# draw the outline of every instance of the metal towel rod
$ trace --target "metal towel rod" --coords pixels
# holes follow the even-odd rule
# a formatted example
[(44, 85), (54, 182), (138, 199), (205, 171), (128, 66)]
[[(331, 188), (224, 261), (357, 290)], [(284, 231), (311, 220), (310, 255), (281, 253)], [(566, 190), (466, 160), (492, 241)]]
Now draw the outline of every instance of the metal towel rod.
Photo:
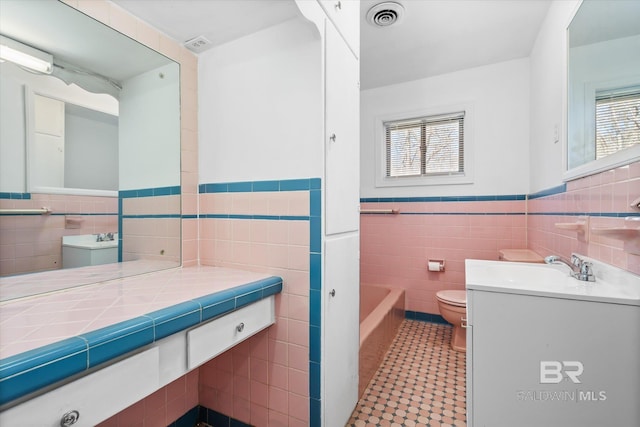
[(9, 214), (18, 215), (38, 215), (36, 214), (43, 215), (49, 214), (53, 211), (48, 207), (44, 207), (39, 209), (0, 209), (0, 215), (11, 215)]
[(400, 211), (397, 209), (364, 209), (359, 212), (362, 214), (399, 214)]

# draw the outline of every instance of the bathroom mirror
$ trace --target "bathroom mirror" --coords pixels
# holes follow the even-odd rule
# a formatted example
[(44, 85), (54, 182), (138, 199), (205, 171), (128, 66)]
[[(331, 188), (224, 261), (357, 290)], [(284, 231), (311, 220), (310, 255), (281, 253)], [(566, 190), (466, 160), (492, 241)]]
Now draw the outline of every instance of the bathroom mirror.
[(567, 113), (567, 179), (577, 178), (640, 160), (640, 24), (640, 1), (630, 1), (584, 0), (580, 5), (568, 28)]
[[(0, 43), (28, 51), (33, 48), (52, 56), (52, 73), (35, 72), (10, 60), (0, 62), (0, 231), (3, 258), (0, 263), (0, 300), (53, 290), (42, 285), (29, 286), (29, 282), (58, 282), (62, 288), (180, 266), (180, 69), (177, 63), (67, 5), (56, 0), (1, 0), (0, 5)], [(91, 259), (95, 251), (107, 245), (115, 247), (110, 257), (96, 264), (65, 257), (65, 246), (86, 250), (85, 258)], [(75, 270), (65, 270), (65, 280), (49, 280), (39, 275), (56, 273), (69, 264)], [(24, 292), (8, 292), (9, 284), (20, 282)], [(41, 216), (27, 210), (43, 207), (50, 211)]]

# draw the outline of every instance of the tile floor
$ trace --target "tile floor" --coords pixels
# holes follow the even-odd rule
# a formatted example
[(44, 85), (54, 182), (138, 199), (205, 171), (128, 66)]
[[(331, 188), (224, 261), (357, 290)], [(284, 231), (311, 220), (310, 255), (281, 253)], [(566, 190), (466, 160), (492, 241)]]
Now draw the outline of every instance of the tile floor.
[(411, 320), (404, 320), (396, 337), (378, 370), (357, 405), (346, 427), (383, 427), (466, 426), (465, 381), (465, 353), (453, 351), (449, 345), (452, 326)]

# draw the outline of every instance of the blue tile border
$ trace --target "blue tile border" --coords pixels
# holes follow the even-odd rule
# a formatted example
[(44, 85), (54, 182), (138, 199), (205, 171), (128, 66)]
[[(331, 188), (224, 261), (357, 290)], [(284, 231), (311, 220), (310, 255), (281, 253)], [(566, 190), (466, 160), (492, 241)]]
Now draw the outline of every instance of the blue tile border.
[(27, 200), (31, 199), (31, 193), (8, 192), (0, 192), (0, 199), (4, 199), (23, 200)]
[(405, 317), (406, 319), (422, 321), (433, 323), (442, 324), (448, 324), (448, 322), (440, 315), (413, 311), (409, 311), (405, 310)]
[(309, 190), (310, 194), (309, 201), (310, 224), (309, 229), (310, 236), (309, 273), (309, 366), (310, 426), (321, 426), (321, 357), (322, 345), (321, 336), (322, 314), (322, 214), (322, 183), (320, 178), (315, 178), (310, 180)]
[(215, 427), (252, 427), (251, 425), (230, 417), (201, 405), (197, 405), (189, 410), (178, 419), (167, 426), (168, 427), (194, 427), (197, 423), (202, 422), (206, 423)]
[(201, 405), (198, 405), (190, 410), (173, 423), (167, 427), (193, 427), (198, 422), (204, 422), (215, 427), (252, 427), (251, 425), (218, 412)]
[(534, 199), (562, 193), (566, 192), (567, 184), (566, 186), (566, 183), (561, 185), (553, 187), (531, 194), (528, 195), (528, 199), (530, 200)]
[(152, 343), (172, 334), (238, 309), (248, 304), (278, 293), (282, 291), (283, 282), (281, 277), (272, 276), (260, 280), (190, 300), (132, 319), (0, 360), (0, 405), (4, 404), (76, 374), (80, 373), (138, 348)]
[(41, 388), (88, 369), (88, 351), (86, 343), (82, 338), (73, 337), (0, 360), (0, 404), (4, 404)]
[[(565, 193), (567, 189), (566, 183), (561, 185), (553, 187), (534, 193), (526, 195), (499, 195), (477, 196), (458, 196), (436, 197), (403, 197), (361, 198), (360, 203), (396, 203), (419, 202), (458, 202), (481, 201), (512, 201), (516, 200), (527, 201), (559, 194)], [(434, 212), (407, 212), (399, 211), (398, 215), (414, 215), (435, 216), (439, 215), (464, 216), (483, 216), (487, 215), (500, 216), (587, 216), (617, 218), (632, 217), (640, 216), (640, 212), (526, 212), (526, 209), (521, 212), (448, 212), (444, 211)], [(377, 213), (372, 213), (362, 212), (362, 215), (380, 215)]]
[(304, 178), (302, 179), (272, 180), (262, 181), (247, 181), (220, 183), (207, 183), (199, 184), (198, 191), (201, 194), (212, 193), (255, 192), (301, 191), (316, 189), (320, 189), (320, 178)]
[(120, 190), (118, 193), (118, 197), (123, 199), (130, 198), (153, 197), (172, 195), (181, 195), (181, 185), (176, 186), (172, 186), (151, 188), (146, 188), (126, 190)]

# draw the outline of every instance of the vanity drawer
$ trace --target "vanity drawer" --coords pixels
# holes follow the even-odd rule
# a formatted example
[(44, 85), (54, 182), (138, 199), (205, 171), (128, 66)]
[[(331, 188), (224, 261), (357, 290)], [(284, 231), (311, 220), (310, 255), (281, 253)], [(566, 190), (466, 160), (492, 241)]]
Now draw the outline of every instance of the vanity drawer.
[(159, 348), (152, 348), (106, 367), (0, 413), (0, 426), (31, 426), (54, 427), (60, 426), (63, 415), (71, 411), (78, 411), (79, 417), (73, 427), (93, 426), (133, 404), (159, 388)]
[(257, 302), (200, 326), (187, 332), (187, 355), (188, 371), (195, 368), (256, 333), (275, 323), (274, 297), (270, 296)]

